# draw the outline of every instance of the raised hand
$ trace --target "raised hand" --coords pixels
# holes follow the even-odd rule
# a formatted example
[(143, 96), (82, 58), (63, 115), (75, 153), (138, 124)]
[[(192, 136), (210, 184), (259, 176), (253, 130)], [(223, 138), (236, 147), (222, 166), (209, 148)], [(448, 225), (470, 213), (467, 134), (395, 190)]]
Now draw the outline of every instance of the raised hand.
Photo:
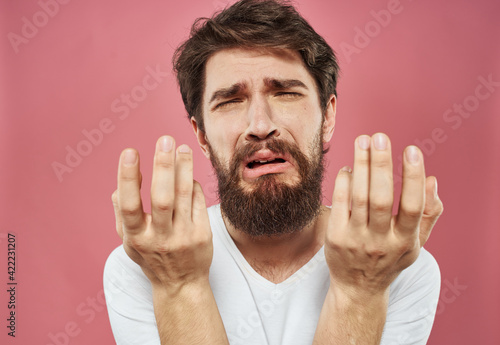
[(208, 275), (213, 253), (212, 236), (203, 192), (199, 183), (193, 180), (193, 157), (191, 149), (186, 145), (181, 145), (175, 151), (175, 142), (172, 137), (164, 136), (157, 141), (154, 162), (151, 192), (151, 215), (143, 211), (140, 189), (142, 177), (140, 171), (138, 153), (133, 149), (126, 149), (121, 153), (118, 175), (118, 188), (113, 194), (112, 198), (115, 211), (117, 232), (123, 240), (124, 248), (130, 258), (140, 266), (154, 286), (171, 287), (175, 288), (193, 283), (208, 282)]
[(333, 194), (332, 209), (326, 236), (325, 249), (326, 259), (330, 269), (332, 283), (335, 287), (352, 298), (362, 296), (383, 295), (388, 292), (388, 287), (401, 271), (411, 265), (417, 258), (422, 247), (430, 235), (433, 226), (444, 209), (437, 195), (437, 182), (435, 178), (425, 176), (423, 156), (420, 150), (414, 146), (407, 147), (404, 153), (402, 193), (397, 215), (392, 215), (394, 198), (393, 183), (393, 170), (390, 141), (386, 134), (378, 133), (371, 137), (364, 135), (357, 138), (355, 142), (355, 155), (353, 171), (346, 167), (341, 170), (337, 177)]

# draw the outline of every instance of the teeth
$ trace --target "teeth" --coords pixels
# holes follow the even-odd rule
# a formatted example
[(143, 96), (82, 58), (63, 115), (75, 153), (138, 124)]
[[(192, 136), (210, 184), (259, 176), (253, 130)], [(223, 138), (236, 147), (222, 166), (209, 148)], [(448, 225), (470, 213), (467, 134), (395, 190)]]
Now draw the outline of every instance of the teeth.
[(247, 166), (251, 169), (253, 168), (254, 164), (261, 163), (259, 164), (264, 164), (270, 162), (274, 162), (281, 163), (286, 162), (283, 159), (279, 158), (275, 159), (265, 160), (255, 160), (249, 163), (248, 164)]
[(277, 159), (273, 159), (269, 160), (255, 160), (251, 162), (254, 163), (259, 163), (264, 164), (262, 163), (272, 162), (276, 160)]
[(251, 163), (259, 163), (263, 164), (265, 163), (274, 161), (276, 159), (273, 159), (269, 160), (256, 160)]

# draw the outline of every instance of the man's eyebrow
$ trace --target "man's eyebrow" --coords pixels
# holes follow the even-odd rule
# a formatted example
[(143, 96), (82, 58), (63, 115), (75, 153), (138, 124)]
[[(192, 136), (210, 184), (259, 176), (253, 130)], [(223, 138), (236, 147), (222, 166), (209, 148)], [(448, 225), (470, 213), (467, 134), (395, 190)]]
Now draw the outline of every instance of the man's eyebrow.
[(215, 91), (212, 95), (210, 99), (209, 104), (213, 102), (214, 100), (218, 99), (222, 99), (231, 97), (237, 94), (247, 87), (242, 83), (236, 83), (226, 88), (222, 88)]
[(300, 87), (305, 89), (308, 90), (308, 87), (301, 81), (297, 79), (282, 79), (266, 78), (264, 81), (266, 86), (269, 88), (276, 89), (287, 89), (295, 87)]

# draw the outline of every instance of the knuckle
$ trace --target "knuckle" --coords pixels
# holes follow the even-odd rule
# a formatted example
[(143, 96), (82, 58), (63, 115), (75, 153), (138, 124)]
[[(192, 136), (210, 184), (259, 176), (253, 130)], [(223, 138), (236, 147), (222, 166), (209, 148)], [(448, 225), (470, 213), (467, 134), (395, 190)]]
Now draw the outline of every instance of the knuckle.
[(124, 217), (132, 217), (137, 215), (139, 211), (140, 207), (140, 203), (125, 203), (120, 206), (120, 214)]
[(116, 204), (118, 200), (118, 190), (116, 190), (112, 193), (111, 197), (113, 204)]
[(389, 156), (382, 154), (378, 155), (376, 155), (371, 161), (371, 167), (374, 168), (382, 168), (384, 169), (389, 168), (392, 166), (392, 162)]
[(363, 241), (359, 241), (351, 238), (351, 239), (344, 244), (344, 248), (350, 253), (356, 255), (364, 250), (365, 245), (366, 246)]
[(134, 219), (138, 217), (141, 212), (140, 211), (140, 204), (136, 205), (137, 204), (128, 204), (126, 205), (122, 205), (122, 207), (120, 207), (120, 216), (125, 219), (129, 219), (133, 218)]
[(338, 189), (340, 190), (335, 190), (335, 193), (333, 194), (333, 198), (335, 202), (341, 203), (346, 202), (349, 200), (349, 191), (344, 189)]
[(386, 199), (386, 200), (375, 199), (370, 201), (370, 207), (371, 211), (373, 211), (377, 213), (386, 213), (392, 210), (392, 204), (391, 200)]
[(172, 245), (169, 244), (165, 242), (161, 242), (163, 243), (159, 243), (155, 249), (155, 251), (161, 255), (170, 255), (173, 251)]
[(420, 208), (414, 207), (405, 207), (403, 210), (404, 213), (406, 217), (414, 219), (419, 218), (422, 216), (423, 211), (421, 207)]
[(166, 198), (152, 197), (152, 204), (155, 209), (159, 211), (166, 212), (173, 211), (174, 205), (173, 207), (173, 202), (170, 198)]
[(387, 249), (380, 245), (376, 245), (375, 244), (368, 246), (366, 249), (366, 253), (368, 257), (373, 258), (382, 258), (388, 255)]
[(139, 179), (138, 175), (131, 173), (122, 173), (120, 176), (120, 180), (124, 182), (138, 182), (139, 180)]
[(190, 188), (182, 187), (177, 187), (175, 191), (177, 197), (186, 198), (191, 198), (192, 196), (192, 191)]
[(173, 170), (175, 165), (173, 160), (165, 157), (161, 157), (157, 156), (157, 158), (155, 162), (155, 165), (158, 167), (169, 170)]
[(439, 216), (444, 212), (444, 206), (441, 200), (438, 200), (437, 204), (435, 210), (436, 208), (436, 215)]
[(155, 207), (157, 211), (164, 212), (172, 212), (174, 207), (172, 203), (162, 202), (160, 203), (155, 203), (154, 206)]
[(370, 159), (368, 154), (361, 154), (363, 155), (358, 155), (355, 160), (356, 164), (356, 165), (360, 166), (368, 166), (370, 163)]
[(180, 254), (192, 252), (196, 247), (196, 243), (192, 237), (193, 236), (176, 236), (172, 239), (168, 245), (166, 244), (161, 248), (164, 253), (174, 254), (176, 253)]
[(404, 172), (404, 178), (410, 180), (419, 180), (423, 178), (423, 174), (421, 170), (416, 167), (407, 167)]
[(414, 250), (416, 245), (416, 241), (411, 240), (407, 240), (400, 243), (400, 244), (397, 248), (397, 254), (400, 256), (402, 256)]
[(327, 235), (325, 239), (326, 246), (334, 250), (337, 250), (341, 248), (341, 246), (340, 244), (336, 239), (331, 236)]
[(144, 252), (145, 250), (145, 248), (144, 243), (134, 236), (124, 236), (124, 237), (123, 241), (126, 246), (135, 250), (139, 252)]
[(197, 249), (204, 248), (211, 244), (212, 243), (212, 239), (211, 236), (207, 236), (206, 234), (201, 234), (197, 236), (196, 237), (193, 241), (193, 247)]
[(184, 153), (185, 154), (182, 154), (177, 156), (177, 163), (182, 169), (191, 170), (193, 169), (192, 162), (192, 156), (193, 155)]
[(368, 207), (369, 202), (367, 197), (365, 196), (357, 195), (353, 195), (353, 197), (352, 204), (353, 208), (364, 208)]
[(330, 248), (335, 250), (339, 250), (344, 247), (344, 245), (342, 240), (339, 235), (337, 237), (333, 231), (327, 231), (325, 239), (326, 245)]

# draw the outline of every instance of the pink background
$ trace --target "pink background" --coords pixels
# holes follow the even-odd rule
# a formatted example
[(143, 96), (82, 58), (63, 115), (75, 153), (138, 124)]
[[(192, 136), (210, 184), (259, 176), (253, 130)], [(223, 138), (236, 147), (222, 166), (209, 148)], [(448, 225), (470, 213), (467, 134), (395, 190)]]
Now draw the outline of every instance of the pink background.
[[(102, 271), (107, 255), (121, 242), (116, 234), (110, 195), (115, 190), (118, 155), (123, 148), (134, 147), (141, 152), (144, 191), (148, 192), (155, 139), (164, 134), (173, 134), (179, 143), (187, 143), (196, 149), (195, 178), (203, 184), (210, 203), (214, 203), (214, 183), (208, 161), (202, 155), (191, 132), (171, 68), (172, 51), (186, 36), (195, 17), (206, 16), (225, 5), (225, 1), (154, 1), (108, 0), (72, 1), (45, 9), (53, 16), (45, 15), (39, 1), (1, 1), (2, 30), (0, 100), (1, 111), (0, 144), (0, 343), (33, 344), (112, 344), (113, 340), (102, 295)], [(445, 211), (426, 246), (441, 264), (442, 294), (429, 344), (500, 344), (500, 277), (498, 267), (500, 260), (500, 185), (499, 172), (500, 86), (481, 87), (479, 100), (474, 94), (482, 78), (500, 81), (500, 3), (495, 0), (418, 1), (402, 0), (398, 6), (394, 0), (332, 1), (296, 1), (300, 11), (337, 51), (342, 67), (336, 129), (331, 146), (324, 200), (329, 203), (335, 174), (344, 164), (352, 164), (354, 137), (381, 131), (391, 136), (396, 161), (406, 145), (418, 143), (425, 151), (427, 174), (437, 176)], [(17, 246), (16, 338), (7, 337), (7, 236), (8, 232), (16, 234)], [(55, 161), (65, 166), (68, 147), (86, 154), (58, 178), (54, 170)], [(142, 81), (149, 73), (147, 67), (167, 72), (152, 89), (143, 93)], [(138, 101), (134, 108), (115, 110), (122, 94), (132, 93)], [(374, 14), (389, 7), (394, 12), (381, 27)], [(464, 117), (453, 112), (454, 104), (464, 104), (470, 109)], [(94, 145), (86, 146), (84, 130), (95, 134)], [(29, 31), (27, 22), (35, 23), (37, 32)], [(109, 133), (96, 134), (101, 123)], [(27, 36), (13, 45), (14, 36), (20, 37)], [(370, 34), (361, 40), (360, 31)]]

